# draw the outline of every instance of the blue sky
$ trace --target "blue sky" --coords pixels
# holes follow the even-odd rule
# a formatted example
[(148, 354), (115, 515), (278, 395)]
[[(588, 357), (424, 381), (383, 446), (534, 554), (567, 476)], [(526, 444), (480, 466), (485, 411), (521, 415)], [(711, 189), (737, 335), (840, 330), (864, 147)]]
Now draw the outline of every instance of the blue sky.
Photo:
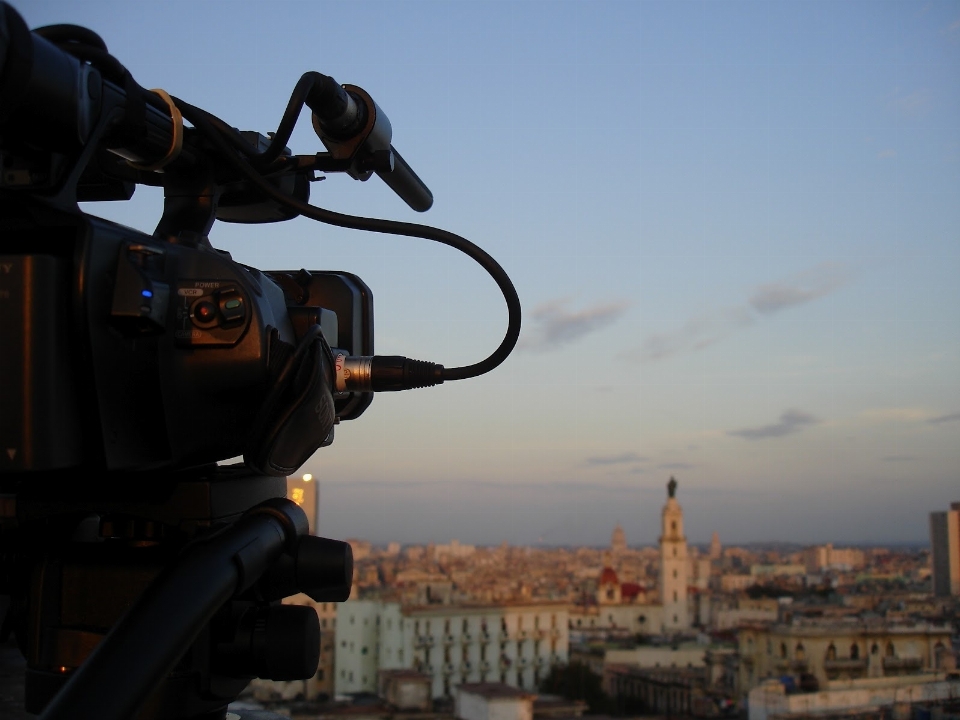
[[(95, 29), (144, 87), (161, 87), (243, 129), (273, 130), (299, 74), (313, 69), (367, 89), (392, 120), (395, 145), (435, 193), (435, 208), (420, 217), (381, 184), (334, 176), (314, 187), (313, 202), (343, 212), (425, 222), (462, 234), (488, 250), (511, 274), (526, 310), (521, 346), (505, 365), (484, 378), (378, 398), (362, 418), (339, 426), (335, 443), (305, 465), (321, 482), (321, 534), (404, 541), (604, 543), (618, 521), (633, 544), (655, 541), (665, 482), (675, 474), (691, 540), (749, 541), (869, 542), (925, 540), (928, 513), (960, 498), (960, 38), (960, 2), (673, 1), (233, 2), (15, 1), (30, 26), (70, 21)], [(493, 283), (465, 257), (425, 241), (348, 232), (300, 219), (278, 226), (215, 226), (210, 239), (243, 262), (262, 268), (345, 269), (359, 274), (375, 292), (377, 351), (460, 366), (485, 356), (503, 334), (506, 311)], [(144, 187), (132, 202), (89, 209), (149, 232), (159, 216), (160, 196)], [(290, 144), (295, 153), (322, 150), (305, 115)]]

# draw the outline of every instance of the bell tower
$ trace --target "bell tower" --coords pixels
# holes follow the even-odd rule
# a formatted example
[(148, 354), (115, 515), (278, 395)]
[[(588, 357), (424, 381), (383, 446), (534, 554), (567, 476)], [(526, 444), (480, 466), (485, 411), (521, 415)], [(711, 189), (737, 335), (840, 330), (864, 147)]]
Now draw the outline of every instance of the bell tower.
[(662, 511), (662, 530), (660, 538), (660, 597), (663, 608), (663, 632), (685, 630), (689, 628), (687, 593), (689, 565), (687, 544), (683, 529), (683, 520), (682, 509), (675, 497), (677, 482), (672, 476), (667, 486), (668, 497)]

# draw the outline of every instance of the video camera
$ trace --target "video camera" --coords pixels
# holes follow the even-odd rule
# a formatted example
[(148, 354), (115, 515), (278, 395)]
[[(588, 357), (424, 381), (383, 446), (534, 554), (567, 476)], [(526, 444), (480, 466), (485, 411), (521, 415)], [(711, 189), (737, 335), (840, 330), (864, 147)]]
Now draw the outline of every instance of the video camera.
[[(319, 448), (333, 442), (335, 424), (361, 416), (375, 393), (423, 387), (484, 374), (506, 360), (520, 336), (520, 303), (507, 274), (486, 252), (455, 234), (423, 225), (343, 215), (308, 204), (310, 183), (322, 174), (343, 172), (360, 181), (378, 175), (416, 212), (431, 208), (432, 194), (393, 147), (390, 121), (366, 91), (312, 71), (300, 78), (275, 133), (240, 132), (211, 114), (165, 93), (142, 89), (94, 31), (62, 24), (30, 31), (12, 6), (0, 1), (0, 593), (11, 596), (0, 639), (14, 633), (27, 660), (26, 709), (49, 718), (218, 718), (251, 678), (299, 679), (316, 673), (320, 630), (313, 609), (279, 604), (284, 597), (303, 592), (317, 601), (343, 601), (349, 594), (353, 571), (349, 544), (312, 536), (304, 512), (286, 497), (285, 476), (293, 473)], [(471, 256), (495, 279), (508, 304), (508, 330), (499, 347), (484, 361), (458, 369), (402, 357), (373, 355), (373, 294), (358, 276), (341, 271), (263, 271), (235, 262), (208, 239), (214, 222), (259, 223), (283, 221), (299, 215), (347, 228), (418, 237), (449, 245)], [(137, 184), (163, 187), (165, 208), (151, 236), (83, 213), (78, 202), (130, 199)], [(326, 152), (294, 156), (286, 145), (305, 105)], [(241, 455), (244, 464), (222, 464)]]

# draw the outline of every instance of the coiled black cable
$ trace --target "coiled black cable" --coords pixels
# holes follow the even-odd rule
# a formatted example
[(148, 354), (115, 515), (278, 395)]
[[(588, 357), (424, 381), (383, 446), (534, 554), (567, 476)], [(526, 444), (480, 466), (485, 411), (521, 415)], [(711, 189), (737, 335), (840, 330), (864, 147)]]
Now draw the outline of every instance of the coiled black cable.
[(339, 227), (428, 239), (454, 248), (469, 256), (484, 268), (497, 284), (506, 302), (508, 313), (508, 327), (502, 342), (487, 358), (471, 365), (454, 368), (443, 368), (443, 381), (466, 379), (485, 374), (501, 364), (513, 350), (519, 338), (521, 323), (521, 305), (515, 287), (507, 274), (495, 259), (475, 244), (451, 232), (420, 224), (348, 215), (318, 207), (292, 198), (270, 184), (242, 157), (232, 150), (231, 145), (216, 129), (212, 114), (174, 97), (174, 101), (183, 114), (206, 138), (212, 142), (231, 165), (265, 194), (308, 218)]

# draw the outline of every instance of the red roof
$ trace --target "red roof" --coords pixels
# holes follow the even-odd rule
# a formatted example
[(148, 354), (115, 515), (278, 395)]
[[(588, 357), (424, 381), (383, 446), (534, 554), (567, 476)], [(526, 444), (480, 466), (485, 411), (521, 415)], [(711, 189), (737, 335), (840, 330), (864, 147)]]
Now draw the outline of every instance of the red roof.
[(609, 566), (603, 568), (599, 581), (601, 585), (610, 584), (619, 584), (617, 573)]

